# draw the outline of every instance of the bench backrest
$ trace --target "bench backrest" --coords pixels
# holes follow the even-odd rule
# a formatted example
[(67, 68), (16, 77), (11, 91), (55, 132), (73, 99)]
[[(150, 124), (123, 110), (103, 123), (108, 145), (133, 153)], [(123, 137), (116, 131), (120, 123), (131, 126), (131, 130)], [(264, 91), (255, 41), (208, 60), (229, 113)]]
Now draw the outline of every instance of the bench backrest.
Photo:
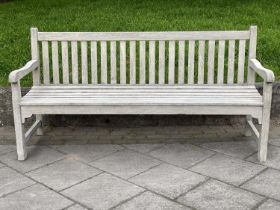
[(255, 76), (252, 70), (248, 69), (248, 59), (256, 57), (256, 42), (257, 30), (256, 26), (251, 26), (249, 31), (206, 31), (184, 32), (40, 32), (35, 28), (31, 29), (32, 58), (41, 60), (41, 70), (34, 73), (33, 80), (35, 84), (124, 84), (128, 85), (143, 84), (166, 84), (171, 85), (182, 84), (253, 84), (255, 80)]

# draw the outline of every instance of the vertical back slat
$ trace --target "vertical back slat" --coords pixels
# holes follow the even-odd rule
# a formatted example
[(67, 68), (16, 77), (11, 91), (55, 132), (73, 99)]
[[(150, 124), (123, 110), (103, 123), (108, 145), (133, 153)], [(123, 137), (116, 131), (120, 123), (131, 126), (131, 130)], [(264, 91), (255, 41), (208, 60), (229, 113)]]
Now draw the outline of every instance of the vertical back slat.
[(101, 83), (103, 84), (107, 84), (107, 45), (106, 41), (102, 41), (100, 42), (101, 50)]
[(50, 79), (49, 64), (49, 50), (48, 41), (43, 41), (42, 44), (42, 55), (43, 71), (43, 80), (44, 84), (48, 84), (50, 83)]
[(229, 45), (228, 62), (228, 72), (227, 83), (229, 84), (233, 84), (234, 80), (234, 65), (235, 49), (235, 40), (231, 40), (229, 41)]
[(95, 41), (91, 41), (91, 70), (92, 84), (96, 84), (98, 83), (97, 64), (97, 42)]
[(63, 80), (63, 84), (69, 84), (69, 63), (68, 58), (69, 60), (68, 53), (68, 42), (66, 41), (62, 41), (62, 64)]
[(134, 41), (130, 41), (130, 84), (136, 84), (136, 59), (135, 55), (136, 47), (136, 42)]
[(81, 60), (82, 76), (82, 84), (88, 84), (88, 70), (87, 53), (87, 43), (86, 41), (82, 41), (81, 44)]
[(124, 41), (120, 41), (120, 84), (126, 84), (126, 42)]
[[(250, 32), (249, 49), (249, 60), (251, 59), (255, 59), (256, 57), (256, 53), (257, 37), (257, 26), (251, 26), (250, 28)], [(255, 82), (255, 71), (250, 69), (249, 65), (249, 61), (248, 63), (248, 76), (247, 80), (249, 84), (254, 84)]]
[(195, 41), (189, 41), (189, 45), (188, 60), (188, 84), (193, 84), (194, 82), (194, 55), (195, 45)]
[(224, 64), (225, 48), (225, 42), (224, 40), (220, 40), (219, 42), (218, 57), (218, 74), (217, 83), (219, 84), (223, 84), (224, 82)]
[(199, 45), (198, 60), (198, 84), (204, 84), (204, 63), (205, 47), (205, 41), (199, 41)]
[(214, 66), (215, 50), (215, 42), (214, 40), (210, 40), (209, 42), (208, 51), (208, 71), (207, 80), (208, 84), (213, 84), (214, 82)]
[(150, 41), (149, 44), (149, 84), (155, 84), (155, 41)]
[(179, 57), (178, 66), (179, 64), (178, 71), (178, 83), (180, 84), (184, 84), (185, 74), (185, 41), (179, 41)]
[(56, 41), (52, 41), (52, 58), (53, 74), (53, 82), (54, 84), (58, 84), (60, 83), (59, 80), (59, 71), (58, 54), (58, 42)]
[(174, 84), (174, 80), (175, 66), (175, 41), (169, 41), (169, 67), (168, 80), (168, 84)]
[(76, 41), (72, 41), (71, 44), (71, 52), (72, 68), (72, 82), (73, 84), (77, 84), (79, 83), (78, 78), (78, 60), (77, 47), (77, 43)]
[(159, 84), (164, 84), (165, 82), (165, 41), (159, 41)]
[(146, 52), (145, 41), (140, 41), (140, 84), (145, 84), (146, 72), (146, 65), (145, 56)]
[(245, 52), (246, 40), (240, 40), (239, 43), (239, 47), (238, 64), (238, 84), (243, 84), (244, 82), (244, 72), (245, 56)]
[(111, 72), (111, 84), (116, 84), (117, 81), (116, 76), (116, 41), (111, 41), (110, 44), (110, 56)]

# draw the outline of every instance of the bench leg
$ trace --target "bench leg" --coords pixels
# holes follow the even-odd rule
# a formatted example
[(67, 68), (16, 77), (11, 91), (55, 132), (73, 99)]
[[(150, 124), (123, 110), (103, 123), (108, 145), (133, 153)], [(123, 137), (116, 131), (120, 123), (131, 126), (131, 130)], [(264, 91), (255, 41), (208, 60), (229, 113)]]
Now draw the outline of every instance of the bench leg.
[(245, 127), (244, 136), (248, 137), (252, 136), (252, 132), (248, 123), (249, 120), (252, 120), (252, 116), (248, 115), (246, 117)]
[(272, 84), (270, 83), (264, 83), (263, 92), (263, 100), (264, 104), (262, 118), (262, 123), (260, 136), (259, 140), (258, 151), (258, 158), (260, 162), (262, 162), (266, 161), (267, 157), (267, 149), (269, 133), (270, 115), (271, 106), (272, 90)]
[(12, 96), (14, 121), (16, 138), (16, 142), (17, 150), (18, 160), (25, 160), (27, 156), (25, 141), (24, 127), (23, 126), (21, 112), (19, 103), (20, 97), (21, 96), (20, 89), (18, 84), (12, 84)]
[(41, 126), (38, 128), (37, 129), (36, 133), (39, 137), (40, 136), (44, 135), (43, 128), (42, 129), (43, 123), (43, 116), (41, 115), (36, 115), (36, 120), (40, 120), (41, 122)]

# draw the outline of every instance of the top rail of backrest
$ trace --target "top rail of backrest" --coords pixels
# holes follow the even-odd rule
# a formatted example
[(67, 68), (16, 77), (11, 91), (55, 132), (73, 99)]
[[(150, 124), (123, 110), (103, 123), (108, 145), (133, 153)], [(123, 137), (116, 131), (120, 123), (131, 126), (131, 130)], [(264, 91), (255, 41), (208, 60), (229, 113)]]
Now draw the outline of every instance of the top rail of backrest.
[(246, 40), (250, 39), (250, 30), (246, 31), (203, 31), (181, 32), (173, 32), (175, 31), (169, 32), (38, 32), (38, 40), (41, 41), (93, 41), (91, 40), (98, 41), (133, 41), (131, 40), (139, 41), (143, 41), (147, 40), (162, 41), (166, 40), (167, 41), (174, 40), (178, 41), (183, 40)]

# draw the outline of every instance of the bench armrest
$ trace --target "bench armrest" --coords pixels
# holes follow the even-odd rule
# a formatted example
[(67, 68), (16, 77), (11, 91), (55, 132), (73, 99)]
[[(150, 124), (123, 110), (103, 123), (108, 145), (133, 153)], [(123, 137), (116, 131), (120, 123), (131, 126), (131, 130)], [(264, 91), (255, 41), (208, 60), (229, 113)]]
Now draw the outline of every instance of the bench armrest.
[(250, 59), (249, 64), (250, 68), (254, 70), (257, 74), (263, 78), (265, 82), (269, 83), (273, 83), (275, 79), (274, 73), (270, 70), (263, 67), (259, 61), (255, 59)]
[(31, 72), (37, 68), (38, 68), (39, 64), (38, 60), (32, 60), (28, 62), (27, 62), (25, 66), (17, 70), (12, 71), (9, 75), (9, 82), (12, 83), (17, 83), (18, 81), (29, 73)]

